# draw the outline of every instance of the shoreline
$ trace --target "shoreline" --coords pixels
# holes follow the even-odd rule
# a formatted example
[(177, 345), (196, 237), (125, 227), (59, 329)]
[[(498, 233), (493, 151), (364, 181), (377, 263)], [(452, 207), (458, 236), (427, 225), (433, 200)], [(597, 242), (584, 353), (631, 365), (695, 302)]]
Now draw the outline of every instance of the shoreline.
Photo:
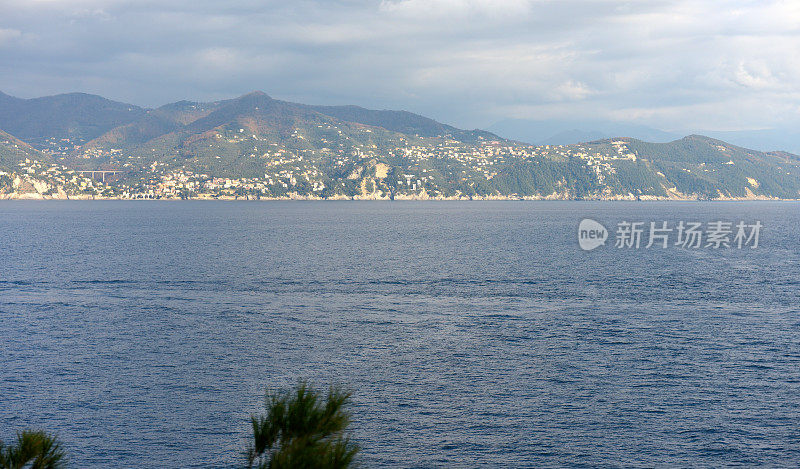
[(525, 197), (503, 196), (471, 197), (365, 197), (352, 197), (340, 196), (327, 198), (299, 196), (249, 198), (245, 197), (191, 197), (187, 198), (173, 197), (142, 197), (138, 198), (124, 197), (82, 196), (58, 197), (44, 196), (40, 194), (0, 194), (0, 202), (5, 201), (152, 201), (220, 201), (261, 202), (290, 201), (307, 201), (323, 202), (346, 201), (396, 202), (413, 201), (421, 202), (428, 201), (462, 202), (467, 201), (481, 202), (488, 201), (524, 201), (528, 202), (539, 201), (547, 202), (552, 201), (615, 202), (745, 202), (752, 201), (799, 202), (800, 198), (793, 199), (768, 197), (726, 197), (712, 198), (645, 197), (636, 198), (630, 197), (577, 198), (563, 197)]

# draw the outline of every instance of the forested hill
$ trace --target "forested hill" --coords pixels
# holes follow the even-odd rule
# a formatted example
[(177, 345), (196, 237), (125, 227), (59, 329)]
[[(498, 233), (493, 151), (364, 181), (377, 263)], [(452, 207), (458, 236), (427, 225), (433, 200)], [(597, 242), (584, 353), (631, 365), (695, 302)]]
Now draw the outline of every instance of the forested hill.
[(20, 99), (0, 92), (0, 129), (40, 148), (47, 146), (47, 141), (58, 141), (62, 139), (83, 142), (93, 139), (114, 128), (139, 119), (145, 115), (146, 110), (136, 106), (106, 99), (99, 96), (82, 93), (71, 93), (31, 99)]

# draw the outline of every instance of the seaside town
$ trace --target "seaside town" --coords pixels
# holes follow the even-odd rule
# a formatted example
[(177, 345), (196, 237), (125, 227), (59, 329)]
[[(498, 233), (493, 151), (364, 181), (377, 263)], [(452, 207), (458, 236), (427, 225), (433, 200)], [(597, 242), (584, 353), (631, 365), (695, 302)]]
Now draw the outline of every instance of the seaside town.
[[(512, 164), (574, 160), (585, 166), (596, 178), (596, 183), (601, 184), (608, 175), (615, 172), (614, 163), (621, 160), (636, 161), (636, 156), (623, 139), (600, 144), (534, 146), (489, 140), (473, 146), (451, 139), (432, 139), (424, 145), (407, 144), (387, 151), (363, 145), (352, 147), (349, 151), (324, 147), (308, 150), (294, 150), (274, 147), (260, 154), (252, 152), (243, 158), (258, 161), (259, 173), (254, 175), (248, 164), (248, 173), (238, 176), (193, 170), (193, 165), (180, 165), (173, 161), (154, 161), (142, 166), (140, 157), (128, 155), (121, 149), (88, 148), (82, 151), (79, 143), (65, 139), (50, 139), (40, 152), (54, 161), (47, 163), (30, 157), (22, 159), (15, 167), (0, 171), (0, 187), (7, 186), (6, 195), (23, 194), (23, 198), (204, 199), (242, 199), (297, 198), (301, 199), (340, 198), (366, 199), (405, 198), (522, 198), (522, 195), (493, 193), (486, 189), (481, 190), (480, 181), (490, 181)], [(226, 143), (239, 144), (243, 138), (228, 139)], [(536, 194), (534, 198), (543, 198), (552, 194)], [(212, 154), (210, 159), (219, 160), (221, 156)], [(0, 143), (13, 146), (13, 142), (7, 140)], [(464, 188), (479, 187), (475, 191)], [(103, 161), (92, 166), (92, 161)]]

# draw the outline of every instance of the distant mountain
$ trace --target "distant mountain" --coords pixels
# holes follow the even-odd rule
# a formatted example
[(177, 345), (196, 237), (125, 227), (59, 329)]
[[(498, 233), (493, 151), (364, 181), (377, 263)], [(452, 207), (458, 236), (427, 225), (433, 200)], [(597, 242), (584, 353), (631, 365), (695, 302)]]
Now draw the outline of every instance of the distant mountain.
[(187, 132), (206, 132), (219, 127), (235, 123), (243, 125), (251, 132), (260, 132), (275, 133), (281, 135), (289, 135), (299, 126), (306, 126), (310, 123), (320, 121), (320, 113), (314, 111), (308, 106), (273, 99), (265, 93), (256, 91), (225, 102), (214, 108), (212, 112), (188, 124), (186, 128)]
[(167, 134), (181, 130), (190, 124), (205, 117), (229, 101), (209, 103), (203, 103), (184, 101), (163, 105), (156, 109), (146, 111), (144, 115), (132, 122), (113, 128), (87, 143), (87, 147), (93, 147), (112, 146), (128, 148), (132, 146), (140, 145)]
[(351, 105), (349, 106), (308, 106), (312, 109), (322, 114), (335, 117), (341, 120), (382, 128), (395, 132), (426, 137), (432, 137), (450, 135), (456, 140), (468, 142), (475, 142), (479, 136), (485, 139), (495, 139), (499, 137), (489, 132), (477, 130), (469, 131), (459, 129), (407, 111), (377, 110), (371, 110)]
[(505, 141), (490, 132), (461, 130), (405, 111), (374, 111), (354, 106), (313, 106), (273, 99), (265, 93), (256, 91), (233, 99), (210, 103), (178, 102), (147, 111), (140, 119), (112, 129), (83, 146), (81, 152), (94, 158), (105, 155), (105, 163), (114, 163), (114, 151), (121, 150), (139, 164), (163, 161), (179, 164), (198, 172), (232, 175), (250, 175), (263, 174), (263, 154), (310, 152), (316, 155), (371, 151), (386, 152), (393, 151), (408, 142), (430, 139), (449, 139), (466, 144), (473, 144), (480, 141)]
[(37, 147), (42, 147), (47, 139), (67, 139), (85, 141), (93, 139), (114, 128), (138, 120), (146, 114), (146, 110), (137, 106), (109, 100), (95, 95), (80, 93), (71, 93), (31, 99), (21, 99), (0, 93), (0, 128)]
[(688, 129), (680, 133), (664, 131), (645, 126), (622, 122), (614, 122), (591, 120), (543, 120), (510, 119), (497, 122), (488, 129), (503, 137), (539, 145), (565, 145), (592, 141), (606, 138), (627, 137), (658, 143), (666, 143), (678, 139), (685, 134), (701, 134), (740, 146), (761, 151), (776, 151), (780, 150), (800, 154), (800, 132), (792, 128), (781, 128), (757, 130), (719, 131)]
[(762, 151), (768, 151), (781, 150), (791, 152), (796, 154), (800, 154), (800, 132), (795, 128), (779, 128), (777, 129), (749, 130), (733, 131), (704, 131), (703, 134), (744, 147), (751, 148)]
[(556, 119), (546, 120), (507, 119), (490, 126), (489, 130), (503, 137), (538, 145), (565, 145), (586, 142), (605, 138), (628, 137), (659, 143), (664, 143), (678, 139), (680, 135), (644, 126), (620, 122), (615, 122), (592, 120), (560, 120)]
[(140, 119), (112, 129), (89, 143), (90, 147), (113, 145), (129, 147), (160, 139), (156, 144), (177, 139), (183, 143), (196, 141), (202, 138), (202, 134), (224, 126), (247, 129), (250, 134), (258, 134), (275, 139), (285, 137), (298, 129), (312, 125), (346, 123), (372, 127), (377, 131), (425, 137), (437, 137), (448, 136), (459, 141), (474, 142), (480, 139), (501, 139), (496, 135), (483, 131), (466, 131), (405, 111), (376, 111), (354, 106), (316, 106), (293, 103), (274, 99), (262, 92), (256, 91), (234, 99), (211, 103), (197, 103), (184, 101), (166, 105), (154, 110), (147, 111)]
[(186, 125), (206, 116), (220, 107), (232, 101), (228, 100), (204, 103), (202, 102), (183, 101), (167, 104), (147, 113), (157, 115), (181, 125)]
[[(313, 106), (274, 99), (262, 92), (253, 92), (236, 98), (208, 103), (181, 101), (152, 109), (142, 109), (88, 95), (72, 94), (31, 101), (0, 95), (0, 110), (11, 127), (27, 131), (42, 143), (41, 152), (13, 133), (0, 132), (0, 198), (17, 197), (20, 190), (36, 190), (41, 197), (197, 197), (210, 198), (243, 197), (411, 199), (415, 198), (650, 199), (800, 198), (800, 157), (786, 152), (762, 152), (696, 134), (659, 143), (607, 133), (626, 130), (663, 138), (670, 136), (653, 129), (590, 122), (599, 131), (561, 130), (542, 140), (542, 145), (530, 145), (481, 130), (463, 130), (405, 111), (377, 111), (354, 106)], [(62, 144), (59, 135), (66, 135), (95, 136), (79, 146)], [(45, 109), (54, 110), (56, 117), (35, 126), (26, 124)], [(538, 136), (561, 127), (557, 122), (539, 125)], [(11, 109), (30, 109), (33, 114), (11, 119)], [(591, 140), (583, 143), (557, 144), (575, 139)]]

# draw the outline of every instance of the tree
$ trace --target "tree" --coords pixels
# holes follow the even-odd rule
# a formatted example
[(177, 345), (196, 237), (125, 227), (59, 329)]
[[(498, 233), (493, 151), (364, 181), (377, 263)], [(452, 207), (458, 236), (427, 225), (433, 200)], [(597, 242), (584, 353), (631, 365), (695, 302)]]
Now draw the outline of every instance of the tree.
[(23, 431), (17, 433), (17, 441), (15, 446), (7, 446), (0, 440), (0, 469), (21, 469), (27, 467), (34, 469), (54, 469), (63, 467), (64, 454), (60, 444), (57, 439), (41, 431)]
[(360, 448), (351, 441), (345, 431), (350, 422), (350, 415), (345, 409), (351, 394), (337, 387), (331, 387), (323, 403), (322, 394), (310, 388), (303, 382), (295, 390), (268, 395), (266, 401), (267, 415), (251, 416), (254, 441), (247, 453), (249, 467), (263, 469), (341, 469), (353, 467), (355, 457)]

